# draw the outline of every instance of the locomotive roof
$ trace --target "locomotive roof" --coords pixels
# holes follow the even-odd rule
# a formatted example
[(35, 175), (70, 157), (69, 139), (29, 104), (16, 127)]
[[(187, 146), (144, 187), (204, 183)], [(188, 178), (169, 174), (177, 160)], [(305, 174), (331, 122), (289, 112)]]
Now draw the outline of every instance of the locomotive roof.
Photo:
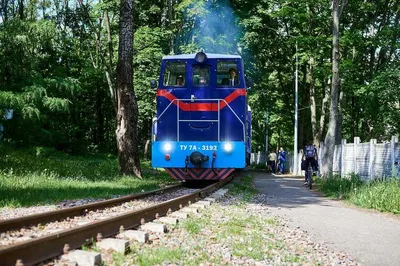
[[(222, 54), (216, 54), (206, 53), (208, 59), (239, 59), (242, 57), (238, 55)], [(195, 59), (196, 54), (181, 54), (179, 55), (168, 55), (163, 57), (163, 60), (172, 59)]]

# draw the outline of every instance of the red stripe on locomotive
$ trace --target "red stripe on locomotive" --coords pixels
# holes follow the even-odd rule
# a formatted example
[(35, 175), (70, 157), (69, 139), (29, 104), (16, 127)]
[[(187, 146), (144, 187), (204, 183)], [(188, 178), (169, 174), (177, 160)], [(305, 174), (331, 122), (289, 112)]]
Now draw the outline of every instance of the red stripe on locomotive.
[[(179, 104), (179, 108), (184, 111), (218, 111), (218, 104), (216, 103), (189, 103), (180, 101)], [(234, 91), (226, 97), (225, 97), (224, 101), (221, 101), (220, 105), (220, 109), (222, 109), (227, 106), (227, 105), (238, 97), (240, 96), (244, 96), (247, 94), (246, 89), (237, 89)], [(157, 96), (164, 97), (169, 100), (173, 102), (173, 104), (178, 105), (178, 101), (176, 101), (177, 99), (172, 93), (165, 90), (157, 90)]]

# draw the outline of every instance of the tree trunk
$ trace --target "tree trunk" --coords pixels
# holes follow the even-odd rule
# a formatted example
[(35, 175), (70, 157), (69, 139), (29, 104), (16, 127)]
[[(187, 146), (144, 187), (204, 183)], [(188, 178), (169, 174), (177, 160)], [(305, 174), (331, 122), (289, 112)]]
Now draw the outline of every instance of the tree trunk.
[(324, 93), (324, 97), (322, 101), (321, 114), (320, 118), (320, 122), (318, 136), (318, 143), (317, 147), (319, 147), (320, 140), (322, 139), (322, 135), (325, 127), (326, 111), (327, 108), (326, 108), (329, 98), (329, 91), (330, 93), (329, 87), (331, 83), (329, 78), (326, 87), (325, 85)]
[(171, 32), (170, 41), (170, 54), (174, 55), (174, 36), (175, 36), (173, 32), (173, 27), (174, 27), (172, 22), (173, 20), (173, 0), (168, 0), (168, 17), (169, 27)]
[(144, 157), (147, 159), (149, 159), (149, 146), (151, 142), (150, 140), (146, 140), (145, 146)]
[(103, 89), (100, 84), (98, 84), (96, 92), (96, 109), (97, 113), (96, 117), (97, 123), (95, 130), (94, 143), (99, 146), (101, 146), (104, 142), (104, 116), (105, 118), (103, 107), (104, 92)]
[[(332, 85), (331, 94), (330, 115), (328, 131), (325, 138), (325, 147), (322, 154), (322, 159), (323, 163), (321, 172), (324, 177), (328, 177), (332, 175), (333, 167), (333, 160), (337, 130), (339, 121), (339, 117), (338, 106), (340, 86), (339, 75), (339, 61), (340, 57), (339, 48), (339, 15), (342, 10), (339, 10), (339, 0), (333, 0), (333, 9), (332, 13), (333, 17), (333, 39), (332, 46), (333, 44), (332, 55)], [(343, 6), (340, 8), (343, 9)]]
[(342, 90), (339, 94), (338, 112), (338, 118), (336, 131), (335, 138), (335, 144), (337, 145), (341, 143), (342, 135), (342, 109), (341, 105), (343, 97), (343, 93)]
[(96, 53), (97, 57), (93, 58), (91, 50), (89, 50), (90, 55), (92, 63), (94, 68), (99, 68), (99, 61), (101, 61), (104, 71), (109, 89), (110, 95), (111, 100), (116, 113), (117, 111), (117, 107), (116, 90), (114, 85), (113, 64), (112, 60), (113, 58), (113, 46), (112, 42), (110, 25), (108, 12), (106, 10), (104, 13), (104, 18), (107, 35), (108, 59), (108, 64), (105, 53), (102, 48), (101, 28), (102, 22), (101, 17), (99, 20), (99, 29), (94, 25), (90, 17), (89, 11), (87, 7), (83, 4), (83, 0), (78, 0), (78, 1), (86, 16), (86, 19), (91, 29), (94, 33), (94, 37), (96, 42)]
[(311, 119), (313, 142), (316, 146), (317, 144), (318, 146), (319, 140), (318, 136), (319, 130), (317, 122), (316, 104), (315, 93), (315, 86), (314, 65), (314, 58), (312, 55), (310, 58), (310, 99)]
[[(301, 126), (301, 130), (302, 134), (299, 138), (299, 145), (298, 150), (300, 146), (302, 150), (305, 146), (310, 140), (310, 134), (309, 130), (310, 126), (309, 122), (310, 120), (309, 112), (308, 108), (300, 108), (300, 113), (299, 113), (302, 118)], [(310, 104), (310, 94), (308, 86), (306, 86), (307, 82), (308, 74), (308, 70), (307, 65), (308, 64), (304, 63), (301, 65), (302, 73), (302, 82), (299, 84), (303, 84), (300, 87), (302, 91), (301, 91), (300, 95), (302, 95), (302, 101), (301, 106), (309, 106)]]
[(23, 0), (19, 0), (18, 9), (19, 16), (21, 20), (24, 20), (24, 4)]
[(110, 96), (114, 107), (116, 110), (116, 95), (114, 86), (113, 63), (113, 45), (112, 41), (110, 25), (108, 12), (106, 10), (104, 13), (104, 20), (107, 34), (108, 52), (109, 57), (108, 58), (108, 64), (106, 63), (107, 66), (105, 70), (106, 77), (109, 88)]
[(1, 2), (2, 8), (2, 12), (1, 12), (3, 19), (3, 23), (7, 22), (8, 18), (8, 0), (2, 0)]
[(126, 175), (135, 175), (141, 178), (141, 172), (139, 155), (137, 134), (138, 108), (135, 95), (133, 88), (133, 0), (121, 0), (120, 13), (120, 28), (118, 54), (117, 75), (117, 104), (118, 108), (117, 117), (117, 127), (116, 132), (120, 173)]

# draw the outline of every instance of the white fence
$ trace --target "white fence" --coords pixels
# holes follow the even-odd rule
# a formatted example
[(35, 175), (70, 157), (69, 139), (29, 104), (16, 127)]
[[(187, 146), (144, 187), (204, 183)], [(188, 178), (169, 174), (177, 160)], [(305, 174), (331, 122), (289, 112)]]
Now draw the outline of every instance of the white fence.
[[(370, 180), (376, 178), (383, 178), (395, 176), (400, 176), (400, 144), (397, 137), (393, 136), (390, 142), (383, 143), (379, 143), (374, 139), (366, 143), (360, 143), (360, 138), (354, 138), (354, 143), (346, 143), (346, 140), (342, 140), (341, 144), (335, 146), (334, 154), (333, 171), (336, 174), (343, 176), (353, 173), (358, 174), (362, 180)], [(251, 155), (251, 163), (261, 165), (266, 163), (266, 158), (265, 153), (259, 152)], [(293, 158), (292, 154), (288, 154), (285, 169), (287, 171), (293, 172)], [(324, 146), (322, 142), (318, 152), (319, 158), (319, 165), (323, 164), (321, 156)], [(302, 151), (300, 151), (298, 158), (298, 168), (300, 172), (300, 167), (302, 155)]]

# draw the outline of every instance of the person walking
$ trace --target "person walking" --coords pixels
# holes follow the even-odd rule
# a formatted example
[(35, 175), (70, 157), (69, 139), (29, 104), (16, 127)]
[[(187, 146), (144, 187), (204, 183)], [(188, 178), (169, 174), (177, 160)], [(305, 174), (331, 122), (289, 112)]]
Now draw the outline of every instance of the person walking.
[(276, 166), (277, 154), (273, 151), (272, 150), (268, 156), (269, 165), (270, 165), (272, 173), (275, 173), (276, 171)]
[(279, 160), (279, 167), (278, 171), (280, 174), (284, 174), (284, 168), (286, 160), (286, 151), (281, 147), (279, 151), (278, 162)]

